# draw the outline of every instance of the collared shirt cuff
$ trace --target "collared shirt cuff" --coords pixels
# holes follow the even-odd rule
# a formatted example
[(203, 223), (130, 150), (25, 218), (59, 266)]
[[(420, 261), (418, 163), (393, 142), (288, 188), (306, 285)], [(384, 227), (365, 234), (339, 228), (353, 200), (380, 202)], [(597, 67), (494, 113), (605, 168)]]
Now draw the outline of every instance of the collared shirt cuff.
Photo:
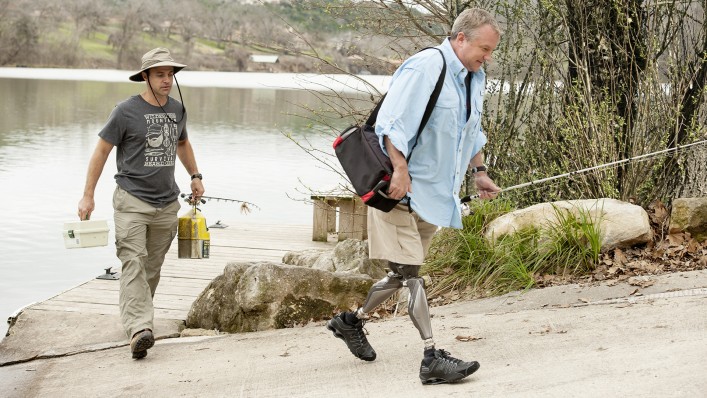
[(387, 136), (389, 137), (390, 141), (393, 145), (397, 149), (403, 154), (403, 156), (407, 158), (407, 143), (402, 139), (394, 134), (392, 135), (386, 132), (382, 132), (379, 136), (379, 142), (382, 149), (385, 154), (390, 157), (386, 147), (384, 138)]

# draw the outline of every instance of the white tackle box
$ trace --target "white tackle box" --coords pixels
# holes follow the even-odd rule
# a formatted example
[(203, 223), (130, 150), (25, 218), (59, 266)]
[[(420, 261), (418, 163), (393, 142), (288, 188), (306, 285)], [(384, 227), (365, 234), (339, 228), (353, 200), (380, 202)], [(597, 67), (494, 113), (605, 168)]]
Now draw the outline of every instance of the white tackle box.
[(106, 220), (83, 220), (85, 221), (68, 222), (64, 223), (64, 228), (63, 232), (65, 248), (83, 248), (101, 246), (106, 246), (108, 243), (108, 236), (109, 228)]

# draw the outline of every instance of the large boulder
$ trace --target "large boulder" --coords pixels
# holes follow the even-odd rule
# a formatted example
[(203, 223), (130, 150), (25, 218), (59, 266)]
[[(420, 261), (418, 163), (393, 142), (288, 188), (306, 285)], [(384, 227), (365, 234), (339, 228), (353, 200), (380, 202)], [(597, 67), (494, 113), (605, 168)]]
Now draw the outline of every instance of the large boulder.
[(604, 198), (600, 199), (562, 201), (538, 204), (503, 215), (494, 220), (489, 224), (485, 237), (491, 241), (527, 228), (544, 229), (557, 222), (558, 211), (568, 211), (578, 217), (582, 211), (595, 223), (599, 222), (599, 229), (601, 236), (601, 247), (603, 251), (619, 247), (629, 247), (646, 243), (652, 238), (652, 233), (647, 212), (642, 207), (613, 199)]
[(337, 309), (348, 309), (353, 304), (363, 302), (374, 280), (367, 275), (344, 273), (332, 273), (327, 271), (269, 262), (240, 262), (227, 264), (223, 274), (215, 278), (200, 295), (191, 307), (186, 322), (188, 328), (214, 329), (231, 333), (255, 331), (289, 327), (327, 318)]
[(314, 263), (324, 254), (333, 251), (330, 249), (304, 249), (306, 250), (295, 251), (291, 251), (287, 252), (283, 257), (282, 261), (284, 264), (293, 265), (311, 268)]
[(333, 272), (356, 273), (365, 274), (370, 276), (375, 279), (382, 279), (386, 274), (385, 268), (387, 265), (387, 261), (381, 260), (373, 260), (369, 258), (367, 240), (348, 239), (338, 243), (333, 250), (325, 250), (313, 249), (296, 252), (296, 251), (286, 253), (283, 259), (283, 263)]
[(707, 198), (679, 198), (674, 200), (673, 199), (670, 220), (669, 233), (689, 232), (697, 241), (701, 241), (707, 239)]

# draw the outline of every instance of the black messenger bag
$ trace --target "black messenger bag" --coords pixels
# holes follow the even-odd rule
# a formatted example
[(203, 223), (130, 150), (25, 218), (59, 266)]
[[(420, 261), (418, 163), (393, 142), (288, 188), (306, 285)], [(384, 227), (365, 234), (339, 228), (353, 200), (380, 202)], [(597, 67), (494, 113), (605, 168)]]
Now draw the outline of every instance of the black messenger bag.
[[(362, 125), (353, 125), (343, 130), (333, 143), (334, 150), (338, 159), (357, 194), (365, 204), (382, 211), (389, 212), (401, 201), (387, 197), (388, 188), (393, 171), (392, 163), (380, 146), (378, 137), (375, 132), (375, 124), (378, 112), (385, 98), (384, 95), (369, 116), (366, 122)], [(415, 138), (415, 142), (406, 159), (408, 163), (421, 133), (425, 126), (435, 106), (443, 85), (446, 72), (446, 61), (440, 49), (433, 48), (439, 52), (443, 59), (443, 67), (440, 73), (438, 80), (429, 100)]]

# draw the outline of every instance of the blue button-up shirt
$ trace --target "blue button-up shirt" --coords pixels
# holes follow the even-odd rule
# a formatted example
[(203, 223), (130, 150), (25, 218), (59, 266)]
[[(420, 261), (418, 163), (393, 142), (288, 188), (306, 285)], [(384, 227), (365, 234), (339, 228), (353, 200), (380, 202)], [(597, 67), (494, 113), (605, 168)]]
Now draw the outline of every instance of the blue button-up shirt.
[[(412, 179), (412, 192), (409, 196), (412, 209), (425, 221), (443, 227), (462, 228), (461, 218), (460, 189), (472, 157), (478, 153), (486, 143), (486, 137), (481, 128), (481, 118), (485, 85), (485, 72), (481, 69), (474, 73), (471, 82), (471, 115), (466, 121), (466, 89), (464, 81), (468, 71), (457, 57), (447, 38), (438, 48), (443, 52), (447, 65), (445, 81), (437, 103), (415, 147), (408, 165), (409, 172)], [(385, 152), (383, 137), (388, 136), (394, 146), (406, 156), (412, 148), (423, 114), (442, 68), (442, 58), (438, 51), (430, 49), (418, 53), (406, 60), (393, 75), (388, 92), (377, 117), (376, 130), (381, 146)]]

